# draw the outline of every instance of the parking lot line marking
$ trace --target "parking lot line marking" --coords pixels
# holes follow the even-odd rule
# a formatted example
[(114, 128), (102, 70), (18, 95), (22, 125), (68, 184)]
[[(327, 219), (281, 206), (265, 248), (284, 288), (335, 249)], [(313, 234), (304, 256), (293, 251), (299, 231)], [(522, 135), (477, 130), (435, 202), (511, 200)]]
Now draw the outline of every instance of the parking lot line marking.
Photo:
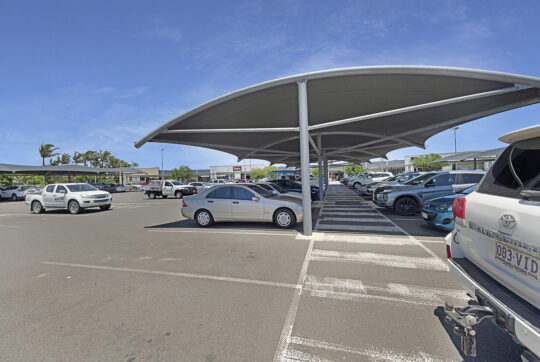
[(378, 210), (375, 207), (374, 210), (375, 211), (387, 219), (397, 228), (404, 234), (406, 235), (429, 254), (443, 262), (446, 266), (446, 261), (442, 258), (440, 257), (434, 252), (405, 230), (393, 221)]
[(389, 223), (389, 221), (385, 219), (381, 218), (369, 218), (347, 217), (340, 217), (326, 216), (324, 214), (321, 221), (348, 222), (360, 222), (358, 223), (364, 222), (385, 223)]
[(345, 243), (371, 244), (394, 245), (403, 245), (416, 246), (416, 244), (407, 237), (394, 237), (375, 235), (369, 235), (365, 234), (361, 235), (351, 235), (338, 233), (318, 232), (314, 232), (311, 237), (307, 237), (301, 234), (296, 235), (296, 239), (312, 239), (316, 241), (328, 242)]
[(336, 299), (348, 301), (380, 301), (393, 303), (398, 302), (415, 305), (430, 306), (439, 306), (444, 304), (444, 300), (451, 298), (464, 303), (469, 300), (464, 290), (458, 290), (435, 288), (395, 283), (368, 285), (359, 280), (322, 277), (308, 275), (305, 279), (304, 290), (309, 291), (311, 296)]
[(290, 343), (292, 344), (315, 348), (326, 350), (358, 355), (368, 360), (381, 361), (444, 361), (444, 360), (421, 351), (416, 351), (412, 353), (399, 353), (387, 348), (378, 348), (374, 346), (367, 346), (363, 348), (352, 347), (334, 343), (300, 337), (298, 336), (292, 336), (290, 339)]
[(22, 226), (10, 225), (0, 225), (0, 227), (9, 228), (19, 228)]
[(339, 216), (368, 216), (374, 219), (385, 219), (376, 213), (372, 212), (348, 212), (340, 211), (326, 210), (322, 213), (325, 214), (329, 214)]
[[(319, 230), (345, 231), (368, 231), (391, 232), (399, 232), (399, 230), (393, 226), (378, 226), (354, 225), (332, 224), (319, 224)], [(322, 218), (321, 221), (325, 221)]]
[(285, 354), (285, 358), (281, 361), (292, 362), (302, 361), (317, 362), (332, 362), (332, 360), (325, 359), (318, 356), (301, 351), (293, 349), (288, 348)]
[(295, 236), (299, 233), (295, 232), (265, 232), (246, 230), (211, 230), (197, 229), (175, 230), (167, 230), (145, 229), (149, 232), (172, 233), (198, 233), (221, 234), (230, 234), (253, 235), (264, 235), (285, 236)]
[(310, 240), (297, 283), (301, 287), (295, 289), (286, 317), (274, 358), (274, 361), (282, 361), (286, 359), (286, 354), (297, 312), (303, 285), (305, 277), (307, 273), (308, 266), (311, 259), (311, 254), (313, 249), (314, 241)]
[(350, 252), (344, 252), (316, 249), (312, 253), (312, 260), (318, 261), (341, 262), (355, 262), (401, 268), (447, 271), (449, 270), (448, 266), (438, 258), (432, 257), (409, 257), (397, 255), (380, 254), (376, 253)]
[(221, 281), (238, 283), (258, 285), (287, 288), (298, 289), (302, 286), (294, 284), (274, 282), (228, 277), (207, 275), (165, 271), (155, 270), (139, 269), (135, 268), (115, 267), (96, 265), (92, 265), (72, 263), (68, 263), (45, 261), (41, 264), (60, 266), (68, 267), (89, 269), (111, 271), (127, 272), (147, 274), (170, 276), (198, 279)]

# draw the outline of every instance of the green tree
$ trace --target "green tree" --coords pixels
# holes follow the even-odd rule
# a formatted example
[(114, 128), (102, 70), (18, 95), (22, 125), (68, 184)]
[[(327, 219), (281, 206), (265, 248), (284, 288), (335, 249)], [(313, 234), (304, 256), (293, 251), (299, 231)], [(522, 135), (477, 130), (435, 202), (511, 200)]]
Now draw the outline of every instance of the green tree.
[(135, 162), (132, 162), (131, 164), (126, 167), (135, 167), (133, 168), (139, 167), (139, 163)]
[(177, 168), (171, 170), (171, 175), (172, 179), (180, 180), (183, 181), (189, 179), (193, 176), (194, 172), (187, 166), (186, 165), (182, 165)]
[(348, 175), (352, 175), (360, 173), (365, 172), (365, 170), (361, 165), (355, 164), (351, 164), (347, 166), (345, 166), (345, 173)]
[(315, 168), (311, 171), (311, 175), (314, 176), (318, 177), (319, 173), (319, 168), (317, 168), (319, 167)]
[(0, 177), (0, 186), (5, 186), (12, 185), (14, 177), (11, 175), (5, 175), (1, 174)]
[(254, 169), (250, 170), (250, 179), (253, 180), (259, 180), (264, 178), (267, 177), (269, 172), (278, 170), (277, 169), (277, 168), (273, 166), (269, 166), (262, 169)]
[(75, 151), (72, 159), (73, 159), (74, 164), (77, 165), (79, 163), (83, 163), (84, 161), (84, 154), (80, 153), (76, 151)]
[(55, 158), (57, 159), (52, 159), (52, 157), (49, 161), (49, 164), (52, 166), (57, 166), (61, 164), (61, 158), (59, 157)]
[(41, 144), (39, 148), (39, 152), (41, 157), (42, 157), (42, 165), (45, 166), (45, 159), (59, 155), (59, 153), (57, 153), (53, 152), (59, 149), (59, 148), (54, 146), (53, 144)]
[(60, 160), (60, 164), (67, 165), (65, 164), (70, 164), (71, 160), (71, 156), (67, 153), (63, 153), (61, 156)]
[(418, 170), (423, 171), (437, 171), (441, 170), (443, 166), (448, 164), (441, 162), (434, 162), (442, 157), (438, 154), (430, 153), (430, 154), (418, 156), (419, 157), (414, 158), (413, 162), (413, 166)]

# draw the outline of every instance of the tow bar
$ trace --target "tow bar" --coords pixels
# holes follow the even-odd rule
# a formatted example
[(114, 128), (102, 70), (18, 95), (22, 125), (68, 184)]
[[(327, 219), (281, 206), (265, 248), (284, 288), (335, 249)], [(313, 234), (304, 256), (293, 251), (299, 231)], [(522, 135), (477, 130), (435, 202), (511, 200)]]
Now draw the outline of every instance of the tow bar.
[(455, 307), (449, 303), (445, 303), (445, 318), (446, 322), (453, 326), (453, 333), (461, 337), (461, 349), (466, 356), (476, 357), (476, 330), (481, 321), (494, 316), (494, 311), (489, 307), (477, 305), (472, 305), (465, 307)]

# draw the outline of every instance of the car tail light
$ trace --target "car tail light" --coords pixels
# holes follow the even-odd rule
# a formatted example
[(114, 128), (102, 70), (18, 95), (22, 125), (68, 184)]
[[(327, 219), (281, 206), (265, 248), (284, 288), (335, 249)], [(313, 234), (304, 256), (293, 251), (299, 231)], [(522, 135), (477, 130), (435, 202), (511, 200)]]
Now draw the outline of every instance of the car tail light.
[(446, 250), (447, 258), (450, 259), (451, 257), (451, 249), (450, 245), (446, 245)]
[(182, 207), (187, 207), (187, 205), (183, 199), (182, 202)]
[(455, 199), (452, 207), (453, 214), (454, 216), (454, 220), (457, 220), (462, 219), (459, 221), (463, 222), (465, 218), (465, 213), (466, 199), (463, 197), (458, 197), (460, 198)]

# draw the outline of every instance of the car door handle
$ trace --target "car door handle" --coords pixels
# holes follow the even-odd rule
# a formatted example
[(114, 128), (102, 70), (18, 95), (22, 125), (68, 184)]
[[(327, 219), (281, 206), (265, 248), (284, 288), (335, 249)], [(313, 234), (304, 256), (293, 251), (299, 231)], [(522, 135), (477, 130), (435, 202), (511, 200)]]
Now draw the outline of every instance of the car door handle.
[(215, 201), (210, 200), (206, 201), (209, 203), (213, 203)]
[(234, 201), (231, 203), (235, 204), (239, 204), (239, 202), (238, 201)]

